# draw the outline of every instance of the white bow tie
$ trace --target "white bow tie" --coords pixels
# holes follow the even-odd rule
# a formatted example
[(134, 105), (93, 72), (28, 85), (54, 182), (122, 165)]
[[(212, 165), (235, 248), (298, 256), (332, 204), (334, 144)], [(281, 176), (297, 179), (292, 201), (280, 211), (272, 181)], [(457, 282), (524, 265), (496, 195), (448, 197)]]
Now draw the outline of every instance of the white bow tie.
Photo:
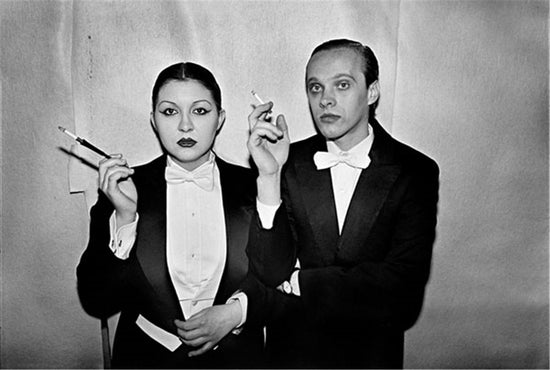
[(325, 152), (319, 151), (314, 154), (313, 159), (317, 169), (320, 170), (330, 168), (338, 164), (343, 163), (351, 167), (356, 168), (363, 169), (367, 168), (370, 163), (370, 158), (367, 156), (361, 156), (357, 154), (353, 153), (345, 152), (341, 152), (338, 154), (334, 154), (330, 152)]
[(192, 182), (201, 188), (207, 191), (211, 191), (214, 185), (213, 176), (214, 165), (214, 161), (213, 161), (202, 166), (191, 172), (188, 172), (176, 166), (167, 166), (165, 170), (165, 178), (168, 184), (180, 184), (186, 182)]

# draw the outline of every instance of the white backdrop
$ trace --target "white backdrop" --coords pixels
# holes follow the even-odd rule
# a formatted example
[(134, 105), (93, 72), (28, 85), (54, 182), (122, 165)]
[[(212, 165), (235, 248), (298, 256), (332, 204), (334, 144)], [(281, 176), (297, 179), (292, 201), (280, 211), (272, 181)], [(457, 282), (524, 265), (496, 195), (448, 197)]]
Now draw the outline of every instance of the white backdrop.
[[(149, 124), (151, 88), (159, 71), (174, 62), (195, 61), (209, 68), (219, 81), (228, 118), (216, 144), (217, 153), (229, 161), (246, 165), (247, 116), (252, 102), (251, 89), (276, 103), (275, 112), (285, 112), (293, 141), (313, 134), (304, 89), (304, 69), (311, 50), (326, 39), (345, 37), (368, 43), (379, 57), (382, 94), (377, 118), (396, 137), (436, 159), (441, 169), (438, 235), (424, 309), (418, 324), (406, 334), (406, 368), (548, 368), (548, 1), (384, 1), (0, 1), (1, 37), (2, 200), (0, 363), (1, 368), (92, 368), (101, 366), (99, 322), (83, 313), (76, 294), (75, 268), (87, 241), (88, 208), (95, 200), (96, 172), (68, 153), (72, 142), (56, 130), (61, 124), (109, 152), (123, 152), (132, 165), (144, 163), (161, 152)], [(85, 149), (78, 154), (94, 164), (99, 158)]]

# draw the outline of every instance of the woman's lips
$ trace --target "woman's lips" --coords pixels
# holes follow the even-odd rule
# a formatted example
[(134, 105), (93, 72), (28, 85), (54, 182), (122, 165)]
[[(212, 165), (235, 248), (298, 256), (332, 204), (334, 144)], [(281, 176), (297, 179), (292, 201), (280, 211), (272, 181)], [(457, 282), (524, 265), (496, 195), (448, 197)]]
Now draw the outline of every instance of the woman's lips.
[(194, 146), (194, 145), (198, 142), (190, 138), (182, 138), (176, 143), (182, 147), (187, 148)]

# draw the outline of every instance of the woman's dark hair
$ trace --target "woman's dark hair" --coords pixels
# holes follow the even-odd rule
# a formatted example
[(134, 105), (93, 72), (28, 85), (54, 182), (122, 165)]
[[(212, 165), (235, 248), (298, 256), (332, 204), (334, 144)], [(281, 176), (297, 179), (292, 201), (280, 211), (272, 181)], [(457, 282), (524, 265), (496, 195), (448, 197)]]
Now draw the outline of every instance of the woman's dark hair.
[(158, 76), (153, 88), (152, 95), (152, 107), (154, 112), (156, 106), (159, 92), (164, 85), (170, 81), (181, 81), (194, 80), (200, 83), (211, 92), (218, 112), (222, 109), (221, 90), (212, 73), (205, 68), (197, 64), (190, 62), (185, 62), (172, 65), (163, 70)]

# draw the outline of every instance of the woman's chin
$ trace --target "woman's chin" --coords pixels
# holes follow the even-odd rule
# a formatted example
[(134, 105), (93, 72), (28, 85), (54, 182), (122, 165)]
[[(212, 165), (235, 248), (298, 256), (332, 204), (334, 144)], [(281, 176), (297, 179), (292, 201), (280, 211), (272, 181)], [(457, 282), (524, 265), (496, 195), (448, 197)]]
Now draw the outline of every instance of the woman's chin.
[(192, 148), (186, 148), (182, 150), (180, 149), (175, 153), (170, 152), (171, 157), (183, 168), (190, 171), (198, 167), (204, 163), (208, 160), (208, 151), (203, 153), (197, 151)]

